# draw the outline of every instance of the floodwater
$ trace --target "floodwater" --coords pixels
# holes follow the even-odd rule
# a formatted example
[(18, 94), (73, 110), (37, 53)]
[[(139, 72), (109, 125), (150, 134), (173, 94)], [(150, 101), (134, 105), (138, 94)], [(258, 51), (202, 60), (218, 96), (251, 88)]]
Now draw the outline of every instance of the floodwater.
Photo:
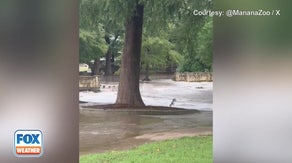
[[(146, 105), (163, 106), (169, 106), (175, 97), (176, 101), (172, 107), (176, 107), (188, 109), (196, 109), (206, 111), (212, 111), (213, 95), (213, 82), (177, 82), (170, 80), (165, 79), (163, 80), (155, 80), (148, 82), (140, 83), (140, 89), (141, 95), (143, 100)], [(107, 85), (115, 86), (115, 89), (101, 89), (101, 92), (96, 93), (92, 92), (80, 92), (79, 96), (81, 101), (85, 101), (90, 103), (87, 105), (98, 104), (110, 104), (114, 103), (117, 95), (117, 87), (118, 83), (111, 83)]]
[[(140, 85), (142, 97), (146, 105), (155, 105), (168, 106), (172, 99), (176, 97), (175, 107), (180, 107), (190, 109), (186, 111), (169, 111), (165, 112), (159, 111), (148, 111), (148, 112), (136, 110), (113, 110), (93, 109), (83, 108), (80, 105), (80, 121), (79, 125), (80, 139), (80, 154), (82, 155), (92, 153), (100, 153), (108, 151), (129, 149), (147, 142), (183, 137), (184, 136), (207, 135), (212, 134), (212, 83), (198, 83), (176, 82), (169, 80), (158, 80)], [(89, 102), (89, 105), (94, 104), (101, 104), (114, 103), (116, 91), (114, 90), (106, 90), (97, 93), (89, 92), (84, 92), (80, 93), (80, 100)], [(202, 111), (200, 112), (191, 109), (197, 109)]]

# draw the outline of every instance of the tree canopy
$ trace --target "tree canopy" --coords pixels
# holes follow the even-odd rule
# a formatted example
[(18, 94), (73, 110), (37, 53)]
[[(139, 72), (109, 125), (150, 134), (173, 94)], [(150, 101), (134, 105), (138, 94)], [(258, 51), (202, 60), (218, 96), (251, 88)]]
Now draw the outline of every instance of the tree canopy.
[(199, 29), (196, 33), (194, 38), (190, 41), (183, 41), (178, 43), (179, 48), (183, 51), (184, 57), (183, 61), (180, 65), (179, 71), (195, 72), (198, 71), (212, 71), (212, 50), (213, 34), (212, 36), (213, 28), (213, 22), (212, 18), (209, 17), (203, 21), (203, 24), (201, 24)]
[(82, 29), (80, 29), (79, 32), (79, 45), (80, 61), (81, 63), (85, 63), (89, 62), (94, 59), (98, 56), (100, 57), (101, 56), (105, 53), (108, 48), (104, 40), (105, 39), (102, 39), (101, 33), (93, 31), (89, 31)]
[[(143, 34), (142, 49), (142, 68), (145, 69), (146, 65), (150, 65), (150, 67), (165, 66), (172, 61), (179, 66), (179, 71), (212, 71), (212, 18), (204, 16), (196, 16), (192, 15), (193, 9), (207, 9), (212, 7), (212, 1), (208, 0), (189, 0), (179, 1), (163, 0), (159, 1), (149, 0), (129, 0), (125, 1), (119, 0), (81, 0), (80, 5), (80, 62), (84, 62), (97, 56), (105, 56), (107, 50), (111, 50), (117, 55), (119, 51), (122, 51), (121, 42), (123, 42), (125, 29), (124, 26), (126, 20), (133, 10), (136, 3), (142, 4), (144, 7)], [(104, 41), (105, 37), (111, 38), (112, 43)], [(115, 43), (115, 37), (120, 41)], [(158, 49), (157, 43), (160, 45)]]

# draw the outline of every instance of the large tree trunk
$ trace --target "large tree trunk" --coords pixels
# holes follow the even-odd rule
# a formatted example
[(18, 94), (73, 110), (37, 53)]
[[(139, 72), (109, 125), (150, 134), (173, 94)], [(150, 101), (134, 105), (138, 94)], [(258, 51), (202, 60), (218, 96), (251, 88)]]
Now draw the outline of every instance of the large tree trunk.
[(106, 76), (111, 75), (112, 75), (112, 67), (111, 62), (112, 54), (110, 48), (109, 48), (106, 54), (106, 58), (105, 69), (105, 74)]
[(117, 97), (116, 104), (124, 104), (132, 106), (145, 106), (141, 97), (139, 86), (140, 64), (141, 49), (142, 37), (143, 11), (143, 5), (136, 4), (135, 9), (131, 17), (127, 19), (125, 26), (126, 31), (125, 36), (125, 41), (122, 58), (121, 67), (120, 78)]

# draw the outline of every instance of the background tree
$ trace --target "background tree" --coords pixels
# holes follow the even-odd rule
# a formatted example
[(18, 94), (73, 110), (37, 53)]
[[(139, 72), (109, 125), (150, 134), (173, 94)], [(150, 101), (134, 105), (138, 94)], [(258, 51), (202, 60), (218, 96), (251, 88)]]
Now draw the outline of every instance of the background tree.
[[(90, 13), (96, 12), (96, 8), (90, 5), (93, 1), (89, 0), (81, 0), (80, 3), (79, 11), (80, 16), (79, 27), (79, 35), (80, 57), (79, 62), (82, 63), (86, 63), (91, 67), (92, 71), (92, 75), (96, 75), (99, 74), (100, 64), (100, 57), (104, 56), (104, 55), (108, 48), (107, 48), (105, 40), (103, 38), (105, 32), (102, 27), (102, 24), (98, 23), (92, 16)], [(92, 64), (91, 60), (94, 60), (94, 64)]]
[[(186, 72), (184, 71), (191, 72), (197, 72), (212, 71), (212, 33), (213, 29), (212, 22), (213, 24), (212, 18), (208, 18), (203, 21), (204, 25), (203, 23), (197, 32), (195, 36), (191, 42), (191, 45), (187, 45), (188, 43), (187, 44), (182, 46), (184, 53), (184, 57), (183, 61), (180, 65), (179, 71)], [(185, 41), (180, 41), (180, 45)]]
[(108, 45), (108, 49), (105, 56), (106, 61), (105, 66), (105, 75), (112, 75), (115, 70), (112, 69), (115, 67), (114, 62), (115, 64), (115, 59), (119, 54), (119, 53), (122, 48), (122, 43), (123, 43), (121, 39), (122, 39), (122, 30), (117, 30), (113, 32), (115, 33), (109, 33), (105, 35), (105, 39)]
[(198, 41), (196, 45), (197, 45), (197, 59), (205, 66), (203, 67), (209, 71), (212, 71), (212, 54), (213, 36), (213, 21), (211, 17), (209, 17), (206, 21), (204, 25), (198, 34)]
[(107, 47), (105, 41), (100, 37), (101, 35), (101, 33), (97, 33), (93, 31), (88, 31), (81, 29), (80, 28), (79, 35), (79, 46), (80, 44), (79, 51), (80, 57), (79, 62), (82, 63), (86, 63), (90, 65), (92, 60), (95, 60), (94, 67), (92, 68), (93, 70), (93, 74), (98, 74), (99, 64), (98, 66), (99, 60), (99, 58), (104, 54), (107, 49)]
[(173, 44), (167, 39), (160, 37), (149, 37), (145, 38), (144, 36), (142, 47), (142, 67), (145, 71), (145, 77), (143, 80), (147, 81), (151, 81), (150, 80), (149, 76), (150, 70), (158, 69), (169, 65), (173, 63), (177, 64), (178, 63), (179, 63), (182, 57), (181, 56), (175, 49), (175, 45)]
[[(179, 71), (195, 72), (200, 71), (207, 71), (205, 70), (211, 71), (212, 59), (212, 24), (213, 20), (211, 17), (203, 16), (186, 16), (193, 12), (194, 9), (190, 7), (188, 7), (181, 9), (181, 12), (185, 14), (181, 14), (180, 18), (174, 21), (174, 27), (172, 31), (172, 40), (177, 46), (178, 51), (184, 56), (182, 61), (179, 66)], [(197, 2), (196, 9), (200, 10), (207, 9), (211, 9), (212, 5), (212, 1), (201, 1)]]
[[(81, 57), (92, 58), (92, 56), (96, 56), (94, 59), (94, 64), (93, 69), (100, 69), (96, 67), (100, 61), (100, 56), (105, 56), (106, 61), (105, 62), (105, 66), (106, 67), (102, 68), (106, 75), (111, 75), (113, 71), (112, 68), (112, 64), (116, 55), (120, 54), (118, 52), (121, 48), (121, 42), (123, 34), (123, 27), (119, 21), (112, 21), (112, 19), (105, 8), (101, 8), (100, 1), (98, 0), (80, 0), (80, 34), (83, 30), (92, 31), (98, 34), (98, 43), (102, 44), (97, 46), (103, 46), (103, 51), (87, 51), (89, 52)], [(104, 45), (108, 46), (106, 51), (104, 51)], [(96, 55), (96, 53), (99, 54), (100, 55)], [(101, 55), (100, 52), (103, 52)]]

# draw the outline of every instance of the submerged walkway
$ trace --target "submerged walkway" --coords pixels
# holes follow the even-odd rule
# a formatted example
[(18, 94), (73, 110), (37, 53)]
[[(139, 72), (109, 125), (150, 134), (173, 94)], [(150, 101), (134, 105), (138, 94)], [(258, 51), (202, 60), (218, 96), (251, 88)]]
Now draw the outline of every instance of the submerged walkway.
[(145, 143), (146, 142), (169, 139), (182, 137), (184, 136), (207, 135), (212, 134), (212, 112), (203, 112), (178, 115), (155, 115), (157, 113), (144, 115), (143, 112), (113, 111), (98, 109), (86, 109), (80, 108), (80, 154), (98, 153), (115, 150), (126, 150)]

